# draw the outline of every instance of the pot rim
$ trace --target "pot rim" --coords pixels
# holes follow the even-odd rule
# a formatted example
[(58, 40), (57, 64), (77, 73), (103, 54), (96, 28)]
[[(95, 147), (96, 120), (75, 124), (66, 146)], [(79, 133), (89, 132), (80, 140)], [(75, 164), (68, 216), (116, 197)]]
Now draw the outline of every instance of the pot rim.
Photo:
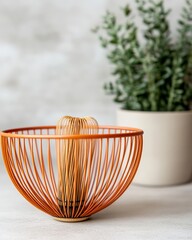
[(144, 111), (130, 110), (122, 109), (118, 109), (117, 112), (129, 112), (138, 114), (155, 115), (192, 115), (192, 110), (182, 111)]

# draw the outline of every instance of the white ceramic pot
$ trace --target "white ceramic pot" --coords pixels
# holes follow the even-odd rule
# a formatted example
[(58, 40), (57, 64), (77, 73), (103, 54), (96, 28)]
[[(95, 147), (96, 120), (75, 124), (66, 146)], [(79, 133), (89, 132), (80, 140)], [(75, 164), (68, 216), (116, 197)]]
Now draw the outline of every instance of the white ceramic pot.
[(139, 184), (153, 186), (163, 186), (181, 184), (192, 180), (192, 111), (180, 112), (146, 112), (119, 110), (117, 113), (117, 124), (123, 126), (127, 126), (140, 128), (144, 130), (144, 143), (143, 152), (139, 168), (133, 182)]

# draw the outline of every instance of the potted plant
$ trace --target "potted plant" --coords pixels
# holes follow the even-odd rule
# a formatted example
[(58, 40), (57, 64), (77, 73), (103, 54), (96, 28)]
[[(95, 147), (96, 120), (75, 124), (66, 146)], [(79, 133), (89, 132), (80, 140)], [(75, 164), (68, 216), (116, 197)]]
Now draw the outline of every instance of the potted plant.
[(134, 181), (139, 184), (159, 186), (178, 184), (190, 181), (192, 177), (192, 113), (191, 109), (192, 89), (192, 0), (186, 0), (181, 15), (178, 20), (177, 39), (173, 40), (171, 36), (168, 18), (170, 11), (165, 9), (163, 1), (145, 0), (137, 0), (137, 6), (144, 25), (142, 42), (138, 37), (138, 29), (134, 22), (131, 10), (128, 5), (123, 8), (124, 22), (119, 23), (115, 15), (110, 12), (106, 13), (100, 26), (95, 29), (99, 37), (101, 44), (107, 51), (107, 56), (113, 67), (114, 82), (105, 83), (104, 88), (106, 92), (114, 96), (113, 100), (121, 105), (122, 108), (117, 112), (117, 123), (120, 125), (128, 125), (134, 127), (140, 127), (145, 131), (143, 156), (138, 172)]

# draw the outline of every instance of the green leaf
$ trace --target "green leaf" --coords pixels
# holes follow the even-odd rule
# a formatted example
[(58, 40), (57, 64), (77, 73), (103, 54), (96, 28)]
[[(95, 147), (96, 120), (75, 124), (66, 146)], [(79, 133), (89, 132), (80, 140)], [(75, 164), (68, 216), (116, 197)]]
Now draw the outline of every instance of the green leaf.
[(129, 6), (130, 5), (126, 5), (123, 9), (124, 14), (125, 16), (129, 16), (131, 12), (131, 10)]

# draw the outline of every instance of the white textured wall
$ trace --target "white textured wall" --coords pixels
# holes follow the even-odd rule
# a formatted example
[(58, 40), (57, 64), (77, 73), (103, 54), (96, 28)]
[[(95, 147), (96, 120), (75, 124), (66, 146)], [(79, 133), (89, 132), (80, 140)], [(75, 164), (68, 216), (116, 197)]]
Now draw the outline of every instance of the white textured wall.
[[(100, 20), (106, 9), (111, 9), (118, 12), (118, 7), (129, 1), (121, 0), (122, 1), (103, 0), (36, 0), (0, 0), (0, 109), (1, 113), (0, 120), (0, 129), (22, 126), (48, 124), (54, 124), (61, 115), (71, 114), (74, 115), (91, 115), (95, 117), (103, 124), (115, 124), (115, 109), (118, 107), (112, 102), (110, 97), (105, 95), (102, 89), (103, 83), (111, 78), (109, 66), (105, 58), (105, 53), (100, 47), (97, 37), (90, 31)], [(171, 17), (171, 21), (173, 25), (181, 7), (183, 0), (167, 0), (166, 4), (174, 9)], [(134, 0), (128, 0), (133, 4)]]

